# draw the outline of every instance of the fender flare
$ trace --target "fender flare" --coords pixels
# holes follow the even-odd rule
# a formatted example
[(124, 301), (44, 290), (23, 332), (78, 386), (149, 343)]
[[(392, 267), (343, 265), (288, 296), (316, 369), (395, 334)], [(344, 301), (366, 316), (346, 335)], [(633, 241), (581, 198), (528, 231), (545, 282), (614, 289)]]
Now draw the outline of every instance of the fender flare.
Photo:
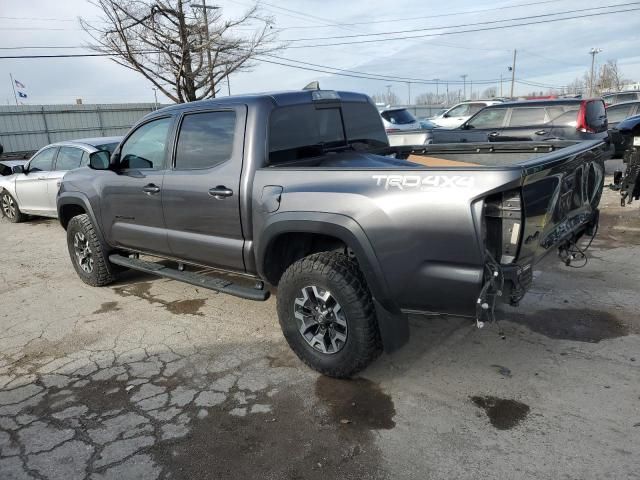
[(66, 226), (63, 222), (62, 211), (63, 207), (69, 205), (76, 205), (82, 207), (90, 217), (92, 222), (94, 225), (97, 236), (103, 245), (108, 245), (102, 233), (101, 226), (87, 197), (83, 192), (61, 192), (57, 198), (57, 211), (60, 224), (66, 231)]
[(255, 237), (259, 239), (256, 246), (256, 265), (258, 273), (261, 278), (266, 278), (264, 270), (266, 253), (270, 245), (280, 234), (291, 233), (315, 233), (333, 236), (341, 240), (354, 252), (373, 298), (380, 331), (385, 351), (389, 353), (395, 351), (407, 342), (409, 337), (408, 317), (402, 313), (391, 296), (378, 259), (368, 238), (360, 225), (352, 218), (344, 215), (320, 212), (282, 212), (270, 216), (259, 235)]

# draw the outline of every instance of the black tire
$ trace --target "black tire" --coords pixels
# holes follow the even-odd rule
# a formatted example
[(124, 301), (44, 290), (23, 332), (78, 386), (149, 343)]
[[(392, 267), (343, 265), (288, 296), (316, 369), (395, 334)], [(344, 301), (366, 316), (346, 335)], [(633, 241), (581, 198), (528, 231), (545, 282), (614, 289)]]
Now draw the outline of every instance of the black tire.
[(6, 218), (12, 223), (18, 223), (22, 222), (26, 220), (27, 216), (21, 212), (16, 201), (12, 195), (4, 189), (0, 195), (0, 208), (2, 211), (2, 215)]
[[(94, 226), (90, 218), (86, 213), (72, 218), (69, 222), (67, 228), (67, 241), (70, 257), (73, 265), (78, 275), (84, 283), (93, 286), (103, 286), (113, 282), (115, 279), (115, 273), (113, 267), (108, 260), (105, 249), (98, 237)], [(88, 252), (90, 259), (86, 257), (86, 250), (83, 250), (85, 254), (83, 261), (78, 253), (78, 248), (84, 246), (89, 248)]]
[[(381, 341), (373, 302), (365, 281), (356, 263), (340, 252), (323, 252), (308, 256), (294, 263), (285, 271), (278, 285), (277, 300), (277, 308), (280, 324), (285, 338), (292, 349), (301, 360), (313, 369), (325, 375), (340, 378), (349, 378), (369, 365), (381, 352)], [(301, 316), (312, 309), (296, 304), (296, 299), (300, 302), (305, 301), (307, 295), (302, 291), (313, 286), (325, 296), (330, 293), (329, 299), (334, 298), (333, 302), (339, 305), (341, 320), (347, 326), (334, 325), (335, 328), (344, 328), (346, 339), (337, 351), (325, 353), (311, 345), (309, 340), (300, 332), (300, 326), (306, 322), (296, 317), (296, 312)], [(323, 321), (337, 315), (332, 307), (324, 310), (328, 316), (321, 316)], [(329, 348), (337, 348), (333, 343), (329, 340)], [(311, 313), (307, 318), (314, 321)]]

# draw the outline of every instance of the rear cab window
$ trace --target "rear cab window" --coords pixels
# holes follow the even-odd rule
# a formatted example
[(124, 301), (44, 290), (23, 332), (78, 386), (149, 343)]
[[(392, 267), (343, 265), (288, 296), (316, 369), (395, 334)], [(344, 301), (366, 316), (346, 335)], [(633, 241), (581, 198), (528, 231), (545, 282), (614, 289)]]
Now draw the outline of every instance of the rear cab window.
[(360, 151), (374, 151), (388, 147), (388, 140), (378, 112), (373, 105), (365, 102), (344, 102), (339, 104), (306, 104), (280, 107), (275, 109), (271, 114), (269, 125), (269, 164), (276, 165), (298, 160), (320, 156), (329, 151), (352, 149)]

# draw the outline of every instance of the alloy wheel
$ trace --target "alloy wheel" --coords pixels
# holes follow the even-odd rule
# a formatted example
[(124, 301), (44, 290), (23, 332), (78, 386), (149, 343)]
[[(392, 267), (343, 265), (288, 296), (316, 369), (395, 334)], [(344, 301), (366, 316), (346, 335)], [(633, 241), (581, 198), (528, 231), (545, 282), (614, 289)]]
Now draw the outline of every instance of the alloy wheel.
[(74, 236), (74, 250), (77, 263), (84, 272), (89, 273), (93, 272), (94, 261), (92, 251), (87, 238), (83, 232), (76, 232)]
[(13, 199), (9, 194), (6, 193), (2, 195), (1, 206), (2, 210), (5, 216), (11, 220), (15, 218), (17, 212), (17, 208), (15, 203)]
[(335, 354), (343, 348), (347, 340), (348, 330), (347, 319), (340, 305), (330, 291), (312, 285), (302, 288), (299, 295), (294, 301), (294, 315), (297, 320), (300, 334), (311, 347), (324, 354)]

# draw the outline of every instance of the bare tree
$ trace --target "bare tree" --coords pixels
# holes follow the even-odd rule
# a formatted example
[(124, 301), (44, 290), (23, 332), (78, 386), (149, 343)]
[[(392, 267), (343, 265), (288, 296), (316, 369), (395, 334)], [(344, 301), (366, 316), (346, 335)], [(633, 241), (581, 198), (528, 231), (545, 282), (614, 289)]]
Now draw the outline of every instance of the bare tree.
[[(283, 46), (276, 44), (276, 34), (272, 31), (273, 19), (261, 14), (257, 3), (236, 19), (223, 19), (220, 9), (204, 8), (202, 3), (189, 0), (89, 0), (104, 13), (100, 22), (93, 23), (81, 18), (81, 26), (93, 39), (92, 49), (102, 53), (114, 54), (113, 61), (140, 73), (169, 98), (178, 103), (213, 97), (220, 91), (220, 85), (231, 73), (251, 69), (255, 57), (277, 50)], [(247, 28), (251, 30), (251, 35), (241, 35)]]
[(497, 87), (492, 86), (485, 89), (482, 94), (482, 98), (489, 99), (497, 97)]
[(596, 84), (600, 91), (603, 92), (618, 91), (622, 89), (627, 80), (624, 79), (617, 64), (617, 60), (609, 59), (605, 64), (601, 66)]
[(401, 102), (399, 98), (394, 92), (390, 91), (387, 93), (376, 93), (371, 96), (375, 103), (387, 105), (397, 105)]

